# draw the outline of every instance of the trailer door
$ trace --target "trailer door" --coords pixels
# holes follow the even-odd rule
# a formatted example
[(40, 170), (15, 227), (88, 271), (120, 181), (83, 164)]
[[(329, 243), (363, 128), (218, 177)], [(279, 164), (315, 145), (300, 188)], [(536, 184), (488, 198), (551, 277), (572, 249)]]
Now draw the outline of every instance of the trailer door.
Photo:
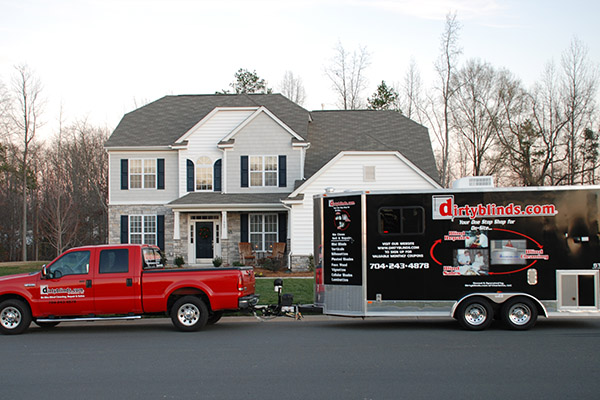
[(599, 308), (598, 293), (598, 285), (599, 271), (581, 270), (558, 270), (557, 274), (559, 309), (592, 309), (596, 310)]

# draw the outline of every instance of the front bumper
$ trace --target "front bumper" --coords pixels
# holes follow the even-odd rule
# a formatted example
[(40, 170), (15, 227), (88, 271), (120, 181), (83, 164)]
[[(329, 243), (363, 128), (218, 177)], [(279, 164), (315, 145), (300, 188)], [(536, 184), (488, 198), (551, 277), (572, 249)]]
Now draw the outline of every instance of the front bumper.
[(259, 299), (259, 295), (257, 294), (253, 294), (251, 295), (245, 296), (238, 299), (238, 305), (239, 309), (246, 309), (254, 306), (258, 303)]

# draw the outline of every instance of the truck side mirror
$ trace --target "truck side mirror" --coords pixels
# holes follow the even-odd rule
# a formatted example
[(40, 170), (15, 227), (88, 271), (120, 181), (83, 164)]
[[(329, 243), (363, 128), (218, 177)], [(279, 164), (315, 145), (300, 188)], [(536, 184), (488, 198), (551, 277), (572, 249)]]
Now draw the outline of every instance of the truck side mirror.
[(42, 267), (41, 275), (43, 279), (47, 278), (48, 274), (46, 265), (45, 263)]

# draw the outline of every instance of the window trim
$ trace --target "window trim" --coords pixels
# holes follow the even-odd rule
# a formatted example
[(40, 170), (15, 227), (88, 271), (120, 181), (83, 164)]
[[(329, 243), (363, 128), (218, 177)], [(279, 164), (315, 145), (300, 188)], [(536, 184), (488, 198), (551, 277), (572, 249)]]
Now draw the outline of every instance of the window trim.
[[(147, 244), (154, 245), (158, 246), (158, 216), (154, 214), (130, 214), (128, 220), (128, 243), (133, 244)], [(137, 217), (141, 217), (141, 232), (133, 232), (132, 226), (133, 220)], [(154, 218), (154, 232), (146, 232), (145, 228), (146, 226), (146, 218)], [(141, 242), (132, 242), (132, 235), (141, 235)], [(146, 237), (154, 234), (154, 242), (150, 243), (146, 241)]]
[[(130, 158), (128, 162), (128, 182), (130, 190), (138, 190), (157, 189), (158, 185), (158, 163), (157, 158)], [(142, 165), (141, 166), (142, 173), (132, 173), (132, 164), (136, 161), (141, 161)], [(154, 161), (154, 173), (145, 173), (145, 163)], [(132, 184), (132, 176), (141, 176), (141, 187), (134, 187)], [(145, 181), (145, 177), (154, 175), (154, 186), (150, 187), (146, 187)]]
[[(248, 155), (248, 186), (252, 188), (265, 187), (271, 188), (272, 187), (279, 187), (279, 155)], [(273, 158), (275, 162), (275, 170), (265, 170), (265, 161), (267, 157)], [(253, 170), (252, 168), (253, 164), (252, 159), (255, 158), (261, 158), (261, 170)], [(274, 184), (270, 185), (266, 185), (266, 173), (274, 173), (275, 175)], [(253, 185), (252, 178), (253, 174), (261, 174), (261, 185)]]
[[(210, 192), (214, 191), (214, 164), (211, 158), (207, 156), (200, 156), (194, 164), (194, 192)], [(199, 170), (201, 168), (205, 169), (209, 171), (210, 179), (210, 189), (199, 189), (199, 179), (200, 175)], [(199, 161), (204, 157), (209, 162), (201, 164)]]
[[(248, 215), (248, 240), (254, 247), (254, 243), (252, 240), (252, 235), (261, 235), (261, 241), (262, 249), (254, 248), (254, 251), (261, 253), (270, 251), (271, 250), (265, 247), (266, 240), (266, 235), (275, 235), (275, 240), (273, 243), (279, 242), (279, 213), (252, 213)], [(265, 217), (274, 215), (275, 219), (274, 226), (276, 231), (265, 231)], [(261, 231), (252, 231), (252, 218), (260, 215), (261, 219)]]

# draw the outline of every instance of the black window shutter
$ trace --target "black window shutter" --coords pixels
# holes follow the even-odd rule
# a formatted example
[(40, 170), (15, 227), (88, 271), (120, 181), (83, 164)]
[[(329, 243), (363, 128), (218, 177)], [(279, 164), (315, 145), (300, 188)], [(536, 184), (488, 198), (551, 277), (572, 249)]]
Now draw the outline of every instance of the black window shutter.
[(241, 156), (240, 162), (241, 164), (241, 187), (248, 187), (249, 185), (249, 181), (248, 177), (249, 173), (248, 160), (248, 156)]
[(279, 158), (279, 187), (286, 187), (287, 185), (287, 175), (286, 160), (286, 156), (284, 155), (280, 155)]
[(240, 224), (241, 228), (241, 242), (249, 242), (249, 233), (248, 218), (248, 214), (241, 213), (241, 220)]
[(194, 172), (194, 163), (190, 160), (188, 158), (187, 163), (187, 180), (186, 178), (187, 184), (187, 192), (191, 192), (195, 191)]
[(214, 191), (221, 191), (222, 189), (221, 177), (222, 175), (222, 160), (220, 159), (214, 163), (214, 172), (213, 176), (214, 182)]
[(122, 244), (126, 244), (129, 240), (128, 233), (129, 224), (128, 226), (128, 215), (121, 215), (121, 235), (120, 239)]
[(286, 213), (278, 213), (278, 241), (284, 243), (288, 242), (287, 241), (287, 218), (288, 214)]
[(128, 159), (121, 159), (121, 190), (128, 190)]
[(157, 215), (157, 245), (160, 249), (164, 251), (165, 245), (165, 233), (164, 224), (165, 220), (164, 215)]
[(165, 159), (161, 158), (157, 159), (157, 189), (162, 190), (166, 189), (165, 188)]

